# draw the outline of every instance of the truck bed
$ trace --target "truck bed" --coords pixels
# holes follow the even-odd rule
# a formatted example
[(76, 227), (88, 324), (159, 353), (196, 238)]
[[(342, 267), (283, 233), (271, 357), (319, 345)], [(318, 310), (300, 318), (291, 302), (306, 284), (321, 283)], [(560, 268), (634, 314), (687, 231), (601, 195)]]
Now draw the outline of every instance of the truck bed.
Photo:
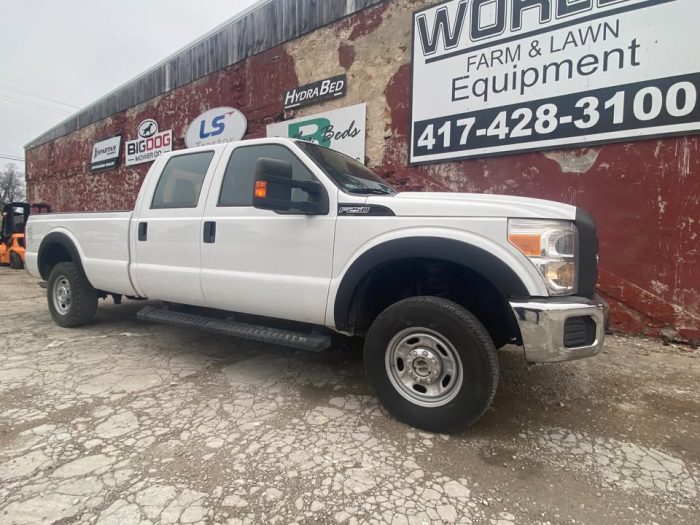
[(27, 228), (26, 265), (29, 273), (35, 277), (40, 278), (37, 256), (42, 242), (47, 235), (55, 233), (63, 234), (71, 238), (78, 250), (86, 275), (93, 287), (103, 291), (128, 295), (139, 295), (134, 288), (129, 274), (130, 252), (129, 232), (132, 212), (96, 212), (94, 213), (59, 213), (34, 215), (30, 216)]

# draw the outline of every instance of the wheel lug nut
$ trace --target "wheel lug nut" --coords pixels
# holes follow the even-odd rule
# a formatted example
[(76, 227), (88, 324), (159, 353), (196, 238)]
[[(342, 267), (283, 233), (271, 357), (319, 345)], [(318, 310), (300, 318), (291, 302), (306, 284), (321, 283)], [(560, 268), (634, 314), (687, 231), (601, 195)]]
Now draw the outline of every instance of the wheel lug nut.
[(418, 355), (416, 351), (414, 351), (416, 350), (412, 351), (410, 355), (413, 357), (416, 357)]
[(433, 376), (437, 376), (438, 374), (438, 372), (437, 371), (433, 371), (432, 374)]
[(427, 357), (428, 356), (428, 352), (427, 351), (423, 351), (422, 354), (423, 357)]

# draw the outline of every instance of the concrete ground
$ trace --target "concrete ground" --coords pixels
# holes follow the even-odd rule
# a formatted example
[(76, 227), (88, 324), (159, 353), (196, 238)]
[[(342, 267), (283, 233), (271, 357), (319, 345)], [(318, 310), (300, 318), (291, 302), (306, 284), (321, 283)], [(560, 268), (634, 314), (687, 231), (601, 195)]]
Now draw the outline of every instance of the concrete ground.
[(477, 425), (461, 435), (447, 436), (419, 432), (395, 421), (384, 412), (365, 384), (358, 348), (335, 349), (324, 354), (308, 354), (135, 321), (135, 313), (143, 304), (101, 305), (95, 324), (71, 331), (52, 324), (41, 288), (25, 273), (0, 267), (0, 523), (292, 523), (482, 523), (500, 525), (515, 523), (697, 523), (700, 510), (700, 361), (696, 352), (643, 339), (612, 337), (604, 354), (587, 361), (528, 368), (517, 350), (503, 352), (501, 382), (493, 407)]

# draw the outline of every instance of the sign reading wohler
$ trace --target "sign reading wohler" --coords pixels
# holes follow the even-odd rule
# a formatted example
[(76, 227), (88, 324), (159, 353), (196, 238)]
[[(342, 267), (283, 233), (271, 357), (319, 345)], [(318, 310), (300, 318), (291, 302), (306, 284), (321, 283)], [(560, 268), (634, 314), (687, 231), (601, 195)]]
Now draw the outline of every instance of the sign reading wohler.
[(126, 166), (139, 164), (156, 160), (162, 154), (172, 151), (172, 130), (160, 132), (157, 122), (152, 119), (146, 119), (138, 127), (138, 139), (126, 142)]
[(299, 108), (330, 99), (339, 98), (345, 96), (347, 87), (347, 78), (344, 74), (299, 87), (286, 91), (284, 95), (284, 109), (290, 109)]
[(365, 157), (366, 117), (366, 103), (360, 104), (296, 119), (268, 125), (267, 130), (267, 137), (283, 137), (299, 139), (333, 149), (352, 157), (364, 164)]
[(413, 76), (410, 163), (422, 163), (555, 147), (628, 140), (654, 136), (695, 133), (700, 130), (700, 112), (697, 93), (700, 82), (700, 55), (697, 50), (697, 22), (700, 18), (700, 3), (696, 0), (546, 0), (527, 2), (516, 0), (450, 0), (413, 14)]
[(93, 147), (91, 158), (90, 171), (96, 172), (114, 169), (118, 166), (120, 157), (122, 136), (118, 135), (101, 141), (96, 143)]

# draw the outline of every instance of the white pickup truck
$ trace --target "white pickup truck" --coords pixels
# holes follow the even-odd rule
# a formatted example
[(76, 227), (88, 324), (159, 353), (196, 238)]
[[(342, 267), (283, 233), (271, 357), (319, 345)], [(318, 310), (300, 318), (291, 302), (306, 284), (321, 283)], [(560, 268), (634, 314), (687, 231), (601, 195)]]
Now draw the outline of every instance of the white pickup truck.
[(164, 307), (146, 306), (138, 318), (315, 351), (330, 347), (332, 333), (363, 337), (366, 377), (385, 407), (400, 420), (431, 431), (448, 432), (463, 428), (478, 420), (492, 402), (500, 375), (496, 349), (506, 344), (523, 345), (526, 361), (537, 363), (571, 360), (596, 355), (603, 346), (607, 306), (595, 293), (597, 270), (597, 241), (593, 219), (580, 208), (548, 201), (495, 195), (398, 192), (358, 162), (337, 152), (304, 142), (270, 138), (178, 151), (160, 157), (152, 166), (139, 192), (134, 211), (32, 215), (26, 230), (26, 264), (30, 274), (47, 282), (48, 306), (55, 323), (68, 328), (93, 320), (99, 297), (163, 300)]

